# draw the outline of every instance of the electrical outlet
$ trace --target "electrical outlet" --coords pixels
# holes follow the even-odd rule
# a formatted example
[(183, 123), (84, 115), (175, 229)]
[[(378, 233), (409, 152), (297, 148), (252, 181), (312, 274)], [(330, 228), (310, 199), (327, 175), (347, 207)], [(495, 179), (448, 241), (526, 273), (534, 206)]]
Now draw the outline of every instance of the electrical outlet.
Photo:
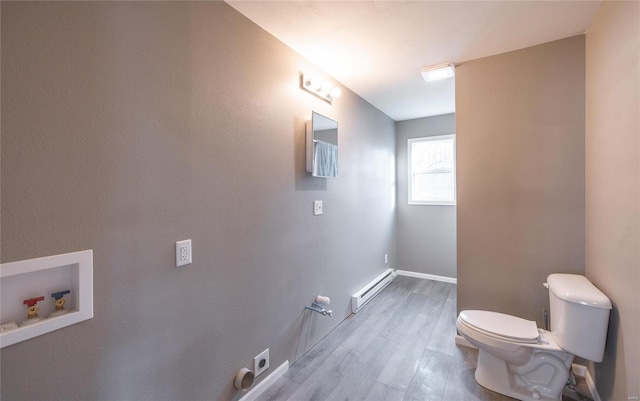
[(269, 350), (267, 347), (267, 349), (258, 355), (254, 358), (254, 376), (256, 377), (262, 373), (269, 368)]
[(192, 263), (192, 252), (191, 239), (180, 241), (176, 241), (176, 267), (184, 266)]
[(323, 203), (321, 200), (317, 200), (313, 202), (314, 210), (313, 214), (316, 215), (322, 215), (323, 213)]
[(385, 254), (384, 257), (384, 263), (387, 264), (388, 264), (388, 254)]

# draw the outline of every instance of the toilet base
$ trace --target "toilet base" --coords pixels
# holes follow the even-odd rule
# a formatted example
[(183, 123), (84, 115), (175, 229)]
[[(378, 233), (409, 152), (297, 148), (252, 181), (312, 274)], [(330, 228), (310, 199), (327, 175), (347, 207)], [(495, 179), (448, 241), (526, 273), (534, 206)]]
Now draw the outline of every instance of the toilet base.
[(549, 397), (549, 394), (530, 390), (514, 373), (510, 371), (507, 362), (488, 353), (480, 349), (479, 351), (478, 362), (475, 374), (476, 381), (483, 387), (495, 392), (515, 398), (522, 401), (561, 401), (562, 388), (559, 389), (558, 398)]

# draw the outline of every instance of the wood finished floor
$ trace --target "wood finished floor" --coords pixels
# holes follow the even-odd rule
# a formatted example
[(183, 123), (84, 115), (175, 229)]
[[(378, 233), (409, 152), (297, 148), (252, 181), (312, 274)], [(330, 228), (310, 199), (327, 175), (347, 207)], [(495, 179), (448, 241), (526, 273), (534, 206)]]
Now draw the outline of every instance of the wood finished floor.
[(484, 389), (476, 383), (474, 375), (478, 351), (454, 344), (456, 312), (456, 285), (446, 283), (399, 276), (358, 313), (350, 316), (294, 364), (284, 376), (259, 397), (257, 401), (339, 401), (343, 400), (390, 401), (464, 401), (483, 400), (506, 401), (514, 399)]

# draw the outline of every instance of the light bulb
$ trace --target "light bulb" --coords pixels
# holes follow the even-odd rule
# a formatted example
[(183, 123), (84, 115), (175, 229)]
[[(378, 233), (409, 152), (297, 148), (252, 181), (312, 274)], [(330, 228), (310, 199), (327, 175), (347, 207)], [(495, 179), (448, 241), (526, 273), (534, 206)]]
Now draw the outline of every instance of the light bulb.
[(318, 91), (321, 86), (323, 81), (323, 80), (320, 76), (316, 75), (311, 79), (310, 84), (310, 89)]
[(326, 94), (327, 94), (331, 91), (332, 87), (332, 86), (331, 82), (327, 81), (325, 81), (321, 86), (321, 87), (319, 90), (319, 92)]

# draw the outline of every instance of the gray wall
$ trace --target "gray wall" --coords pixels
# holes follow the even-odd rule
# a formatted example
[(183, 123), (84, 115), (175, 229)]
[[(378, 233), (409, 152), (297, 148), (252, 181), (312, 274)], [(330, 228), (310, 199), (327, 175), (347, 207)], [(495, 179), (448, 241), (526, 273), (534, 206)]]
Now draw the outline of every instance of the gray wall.
[(584, 273), (584, 213), (585, 39), (583, 35), (465, 63), (456, 68), (457, 191), (458, 278), (458, 308), (494, 310), (541, 322), (542, 309), (548, 306), (548, 294), (542, 284), (552, 272)]
[(437, 116), (396, 122), (396, 164), (397, 180), (396, 184), (397, 202), (397, 244), (396, 265), (398, 269), (453, 278), (457, 277), (456, 264), (456, 206), (408, 205), (408, 194), (407, 140), (411, 138), (451, 134), (455, 134), (455, 114)]
[[(223, 2), (2, 2), (1, 261), (6, 262), (93, 248), (94, 254), (95, 319), (2, 349), (1, 395), (8, 400), (226, 400), (239, 398), (231, 384), (236, 371), (269, 346), (272, 370), (288, 359), (292, 362), (349, 314), (349, 296), (384, 270), (384, 253), (393, 254), (392, 164), (395, 152), (394, 121), (345, 88), (333, 107), (298, 88), (300, 68), (317, 73), (305, 60)], [(340, 123), (340, 178), (331, 180), (312, 178), (305, 172), (304, 124), (314, 109)], [(193, 239), (193, 265), (175, 269), (175, 240)], [(332, 297), (333, 319), (303, 312), (319, 293)], [(324, 200), (324, 216), (312, 217), (312, 200)]]
[(602, 400), (625, 400), (640, 396), (640, 298), (639, 294), (640, 282), (640, 121), (638, 115), (640, 107), (640, 2), (604, 2), (587, 34), (586, 45), (586, 225), (586, 276), (612, 299), (613, 306), (604, 363), (592, 364), (590, 368)]

